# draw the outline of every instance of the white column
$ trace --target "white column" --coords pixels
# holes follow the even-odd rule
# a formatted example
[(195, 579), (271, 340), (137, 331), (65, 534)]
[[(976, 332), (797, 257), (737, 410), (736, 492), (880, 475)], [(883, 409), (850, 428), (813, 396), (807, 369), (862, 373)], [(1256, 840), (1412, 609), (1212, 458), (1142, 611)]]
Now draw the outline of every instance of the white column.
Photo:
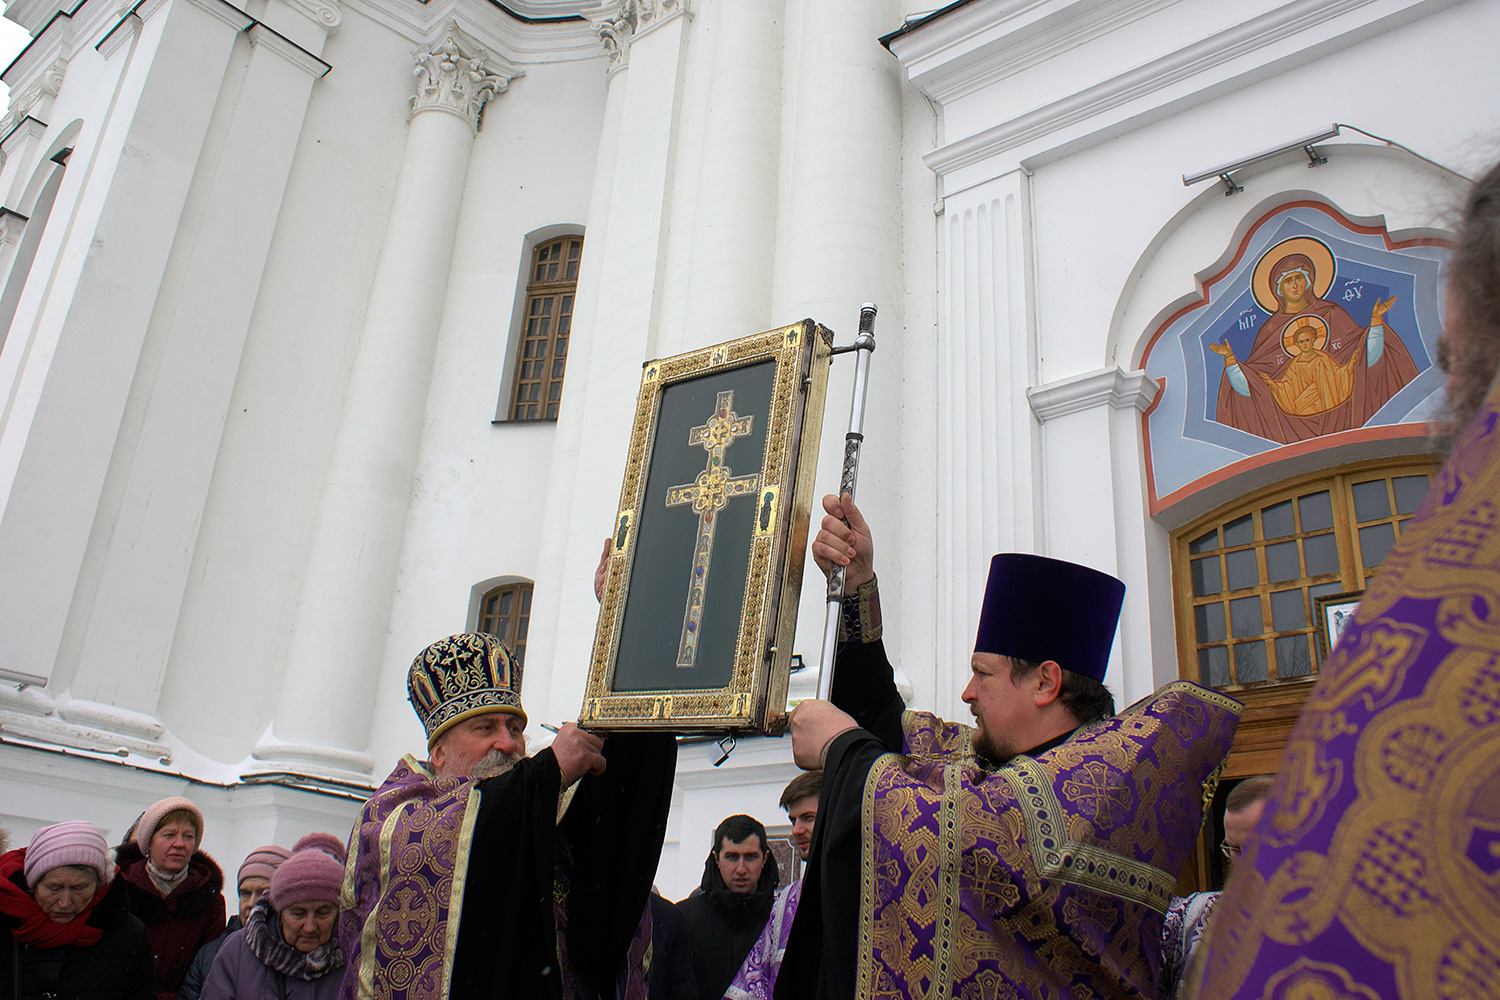
[(1038, 427), (1025, 396), (1036, 366), (1031, 299), (1031, 256), (1027, 178), (1018, 171), (946, 199), (939, 225), (939, 310), (935, 360), (937, 370), (936, 577), (936, 701), (944, 715), (957, 718), (962, 709), (958, 696), (964, 685), (992, 554), (1001, 551), (1037, 552), (1036, 510), (1030, 484), (1036, 481)]
[[(876, 40), (901, 20), (895, 4), (865, 0), (787, 0), (783, 88), (785, 105), (771, 322), (785, 324), (809, 316), (835, 330), (838, 344), (852, 342), (862, 301), (875, 301), (879, 307), (859, 482), (859, 503), (879, 532), (877, 562), (890, 636), (899, 644), (894, 660), (918, 634), (901, 628), (904, 494), (925, 477), (907, 478), (901, 455), (902, 370), (907, 354), (903, 334), (900, 195), (900, 66)], [(816, 490), (819, 495), (837, 488), (850, 410), (853, 355), (835, 359), (827, 397)], [(804, 577), (795, 648), (810, 665), (819, 661), (826, 599), (824, 580), (809, 557)], [(815, 501), (814, 522), (822, 515)]]
[(561, 622), (594, 622), (597, 612), (590, 581), (616, 507), (642, 362), (655, 354), (659, 315), (658, 282), (663, 279), (668, 194), (675, 169), (672, 140), (681, 100), (685, 13), (679, 0), (642, 0), (628, 6), (616, 2), (589, 11), (609, 55), (609, 89), (574, 316), (573, 335), (547, 495), (523, 698), (532, 716), (554, 722), (577, 718), (593, 641), (592, 628), (561, 628)]
[(233, 678), (207, 664), (174, 657), (174, 643), (195, 550), (260, 283), (314, 84), (329, 66), (260, 24), (249, 29), (250, 56), (221, 139), (213, 144), (199, 177), (203, 197), (190, 226), (197, 239), (180, 238), (174, 263), (181, 277), (161, 290), (151, 335), (161, 346), (159, 360), (138, 375), (136, 393), (144, 399), (140, 421), (121, 436), (132, 452), (115, 510), (112, 543), (105, 558), (68, 705), (61, 712), (69, 721), (109, 728), (116, 704), (155, 714), (170, 726), (200, 716), (204, 705), (233, 697), (234, 684), (261, 684), (255, 677)]
[(697, 180), (691, 191), (691, 219), (685, 246), (674, 249), (674, 261), (685, 258), (684, 321), (679, 329), (665, 330), (660, 353), (671, 354), (772, 328), (771, 291), (775, 253), (782, 106), (773, 83), (781, 78), (785, 0), (739, 0), (718, 3), (698, 14), (695, 23), (712, 50), (692, 60), (707, 79), (694, 103), (702, 102)]
[(451, 21), (435, 45), (416, 52), (417, 91), (385, 245), (374, 275), (368, 307), (328, 471), (272, 729), (253, 752), (263, 770), (291, 769), (343, 777), (368, 778), (372, 764), (367, 748), (394, 587), (461, 199), (480, 112), (491, 97), (504, 90), (519, 71), (483, 51)]
[[(1122, 708), (1155, 690), (1150, 629), (1151, 614), (1146, 541), (1140, 526), (1148, 523), (1141, 472), (1139, 417), (1155, 398), (1160, 387), (1143, 372), (1111, 367), (1033, 387), (1027, 394), (1032, 408), (1042, 423), (1043, 470), (1040, 499), (1045, 508), (1045, 554), (1118, 575), (1127, 585), (1120, 626), (1105, 679)], [(1163, 589), (1170, 595), (1170, 580)]]
[(70, 665), (62, 651), (69, 614), (88, 601), (79, 584), (151, 319), (236, 36), (252, 22), (220, 0), (172, 0), (136, 8), (140, 35), (132, 47), (110, 49), (120, 79), (109, 118), (82, 131), (52, 213), (70, 224), (47, 228), (9, 334), (0, 380), (12, 393), (0, 440), (0, 664), (46, 677), (58, 668), (53, 687), (65, 686)]

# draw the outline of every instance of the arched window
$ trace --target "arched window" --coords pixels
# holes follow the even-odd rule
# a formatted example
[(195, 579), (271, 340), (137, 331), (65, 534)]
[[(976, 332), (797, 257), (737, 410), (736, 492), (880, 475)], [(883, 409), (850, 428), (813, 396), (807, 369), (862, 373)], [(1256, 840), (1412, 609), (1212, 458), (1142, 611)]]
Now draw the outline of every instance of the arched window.
[(1177, 600), (1180, 676), (1211, 687), (1231, 690), (1308, 678), (1317, 672), (1327, 646), (1318, 599), (1343, 594), (1356, 601), (1425, 495), (1437, 466), (1424, 458), (1397, 466), (1367, 464), (1282, 484), (1214, 512), (1173, 534), (1174, 590)]
[(514, 655), (518, 662), (524, 664), (533, 591), (533, 585), (528, 582), (516, 582), (499, 586), (485, 593), (480, 600), (477, 631), (495, 636), (503, 641)]
[(569, 235), (539, 243), (533, 251), (524, 306), (523, 321), (510, 412), (510, 420), (556, 420), (559, 410), (583, 240), (582, 235)]

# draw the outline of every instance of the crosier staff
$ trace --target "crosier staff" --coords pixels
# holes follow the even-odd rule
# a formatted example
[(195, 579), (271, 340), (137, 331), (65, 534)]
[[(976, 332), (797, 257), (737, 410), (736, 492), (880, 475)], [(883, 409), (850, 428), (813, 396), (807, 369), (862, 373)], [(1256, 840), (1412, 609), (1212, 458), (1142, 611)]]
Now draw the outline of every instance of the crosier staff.
[[(861, 307), (858, 334), (852, 345), (833, 349), (832, 354), (857, 352), (849, 429), (845, 438), (844, 458), (838, 495), (848, 494), (852, 499), (855, 491), (861, 447), (870, 358), (875, 348), (874, 323), (877, 310), (875, 304), (866, 302)], [(844, 594), (845, 566), (835, 564), (828, 576), (826, 620), (817, 698), (830, 700), (833, 680), (838, 631)]]

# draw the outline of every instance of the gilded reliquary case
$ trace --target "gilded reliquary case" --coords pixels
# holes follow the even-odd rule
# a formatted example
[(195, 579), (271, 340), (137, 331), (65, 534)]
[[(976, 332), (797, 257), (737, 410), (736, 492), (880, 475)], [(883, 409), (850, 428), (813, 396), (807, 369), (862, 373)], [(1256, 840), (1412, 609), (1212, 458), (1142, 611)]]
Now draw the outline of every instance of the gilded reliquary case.
[(580, 724), (596, 730), (657, 730), (681, 732), (779, 732), (782, 728), (832, 342), (832, 333), (811, 320), (644, 365)]

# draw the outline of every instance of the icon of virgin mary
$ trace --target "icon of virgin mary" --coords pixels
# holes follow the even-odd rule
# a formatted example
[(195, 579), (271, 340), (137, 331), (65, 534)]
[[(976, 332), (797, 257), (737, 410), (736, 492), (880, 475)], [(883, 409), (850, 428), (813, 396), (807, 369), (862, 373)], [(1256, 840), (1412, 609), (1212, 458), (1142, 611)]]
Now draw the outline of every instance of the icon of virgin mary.
[(1364, 327), (1339, 305), (1324, 298), (1334, 281), (1335, 262), (1331, 249), (1312, 237), (1295, 237), (1273, 246), (1256, 265), (1252, 279), (1256, 299), (1272, 316), (1258, 328), (1248, 356), (1238, 359), (1227, 342), (1208, 344), (1209, 349), (1223, 358), (1225, 368), (1219, 384), (1216, 421), (1284, 445), (1362, 426), (1419, 372), (1401, 337), (1384, 322), (1396, 298), (1376, 301)]

